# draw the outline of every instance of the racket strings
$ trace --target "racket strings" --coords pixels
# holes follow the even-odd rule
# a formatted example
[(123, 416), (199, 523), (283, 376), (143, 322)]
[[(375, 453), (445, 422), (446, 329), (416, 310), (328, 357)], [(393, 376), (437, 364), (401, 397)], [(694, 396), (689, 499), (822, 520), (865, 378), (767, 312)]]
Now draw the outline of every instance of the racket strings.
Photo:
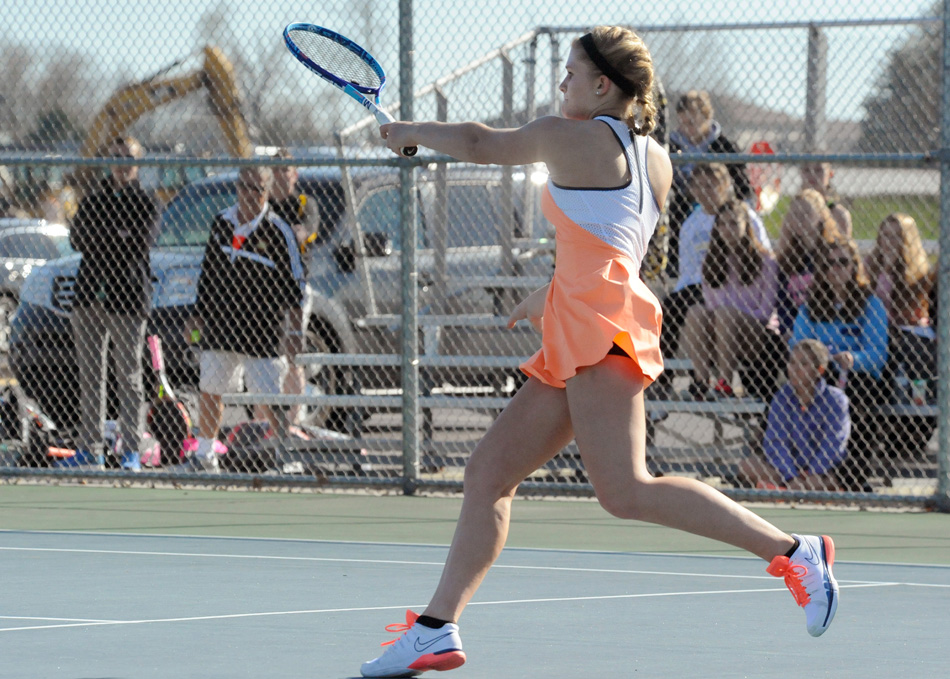
[(382, 84), (379, 74), (365, 61), (358, 55), (346, 47), (329, 38), (306, 31), (289, 31), (289, 37), (303, 54), (312, 61), (341, 79), (358, 86), (378, 90)]

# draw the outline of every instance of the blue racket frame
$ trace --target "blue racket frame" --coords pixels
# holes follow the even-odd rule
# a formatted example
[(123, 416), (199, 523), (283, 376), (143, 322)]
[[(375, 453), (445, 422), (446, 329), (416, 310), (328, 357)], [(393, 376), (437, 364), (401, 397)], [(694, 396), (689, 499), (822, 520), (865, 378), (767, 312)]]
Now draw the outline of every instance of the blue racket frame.
[[(386, 82), (385, 72), (378, 62), (360, 45), (332, 30), (312, 24), (304, 23), (291, 23), (283, 31), (285, 44), (294, 57), (310, 70), (341, 89), (374, 115), (380, 124), (394, 122), (394, 118), (379, 107), (379, 96)], [(379, 76), (380, 84), (378, 88), (366, 87), (346, 81), (317, 64), (299, 50), (289, 35), (292, 30), (309, 32), (332, 40), (349, 50), (363, 61)], [(371, 101), (366, 95), (373, 96)]]

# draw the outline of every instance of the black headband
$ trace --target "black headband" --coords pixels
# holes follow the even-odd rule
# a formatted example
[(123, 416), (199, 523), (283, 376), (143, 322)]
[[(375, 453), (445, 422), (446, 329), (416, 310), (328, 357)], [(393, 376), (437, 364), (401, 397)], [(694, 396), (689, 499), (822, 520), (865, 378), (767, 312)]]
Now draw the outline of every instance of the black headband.
[(591, 33), (587, 33), (580, 38), (579, 42), (592, 62), (613, 82), (627, 95), (632, 97), (636, 95), (637, 89), (634, 83), (627, 78), (608, 62), (604, 56), (598, 51)]

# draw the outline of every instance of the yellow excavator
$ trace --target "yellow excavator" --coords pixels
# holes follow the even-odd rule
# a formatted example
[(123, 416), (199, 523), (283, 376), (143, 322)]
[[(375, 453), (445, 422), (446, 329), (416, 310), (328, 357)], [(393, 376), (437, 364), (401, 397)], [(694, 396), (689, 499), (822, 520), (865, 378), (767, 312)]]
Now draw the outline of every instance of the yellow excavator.
[(116, 137), (120, 136), (136, 121), (144, 115), (163, 105), (179, 99), (202, 88), (207, 88), (210, 99), (211, 109), (218, 118), (227, 142), (229, 152), (236, 157), (250, 157), (253, 152), (246, 122), (241, 111), (240, 98), (233, 67), (218, 47), (209, 46), (204, 48), (204, 65), (201, 70), (175, 78), (161, 79), (154, 77), (122, 88), (113, 95), (93, 121), (88, 134), (80, 149), (80, 155), (84, 157), (97, 157)]
[[(232, 64), (218, 47), (208, 46), (203, 49), (203, 66), (194, 72), (176, 77), (161, 77), (170, 69), (165, 69), (152, 77), (121, 88), (114, 93), (95, 117), (79, 150), (79, 156), (89, 158), (102, 156), (114, 139), (125, 134), (132, 125), (143, 116), (162, 106), (178, 100), (195, 91), (207, 89), (211, 109), (217, 118), (225, 139), (228, 152), (235, 157), (247, 158), (253, 156), (254, 148), (250, 139), (248, 124), (242, 112), (240, 94)], [(102, 174), (96, 167), (81, 167), (76, 170), (60, 194), (60, 202), (67, 219), (72, 217), (81, 194), (91, 188)], [(156, 197), (163, 202), (171, 199), (178, 186), (158, 186)], [(38, 207), (51, 196), (36, 196)]]

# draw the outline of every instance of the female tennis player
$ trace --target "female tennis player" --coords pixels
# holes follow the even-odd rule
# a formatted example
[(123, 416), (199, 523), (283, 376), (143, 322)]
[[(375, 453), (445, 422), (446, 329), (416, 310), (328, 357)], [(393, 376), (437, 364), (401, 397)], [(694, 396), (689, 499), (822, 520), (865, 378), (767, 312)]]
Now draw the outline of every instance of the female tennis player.
[(560, 90), (563, 94), (562, 117), (544, 117), (517, 129), (492, 129), (478, 123), (395, 122), (379, 128), (391, 150), (420, 145), (468, 162), (517, 166), (544, 161), (551, 176), (542, 198), (544, 215), (555, 224), (558, 257), (552, 283), (532, 293), (513, 310), (508, 324), (526, 319), (542, 330), (542, 348), (521, 367), (530, 377), (479, 443), (466, 468), (462, 512), (438, 587), (422, 617), (407, 611), (407, 624), (389, 625), (389, 632), (406, 632), (379, 657), (362, 665), (363, 677), (411, 677), (428, 670), (451, 670), (465, 663), (457, 620), (506, 542), (512, 498), (520, 482), (574, 439), (600, 504), (614, 516), (658, 523), (738, 546), (768, 561), (768, 573), (784, 578), (797, 603), (805, 609), (808, 632), (817, 637), (827, 629), (836, 611), (838, 591), (832, 572), (834, 545), (829, 537), (788, 535), (704, 483), (679, 477), (652, 478), (646, 467), (644, 389), (662, 372), (662, 360), (658, 344), (661, 316), (659, 303), (640, 280), (637, 272), (671, 184), (672, 168), (666, 152), (648, 137), (657, 111), (652, 100), (653, 62), (645, 45), (633, 31), (618, 27), (599, 27), (573, 42)]

